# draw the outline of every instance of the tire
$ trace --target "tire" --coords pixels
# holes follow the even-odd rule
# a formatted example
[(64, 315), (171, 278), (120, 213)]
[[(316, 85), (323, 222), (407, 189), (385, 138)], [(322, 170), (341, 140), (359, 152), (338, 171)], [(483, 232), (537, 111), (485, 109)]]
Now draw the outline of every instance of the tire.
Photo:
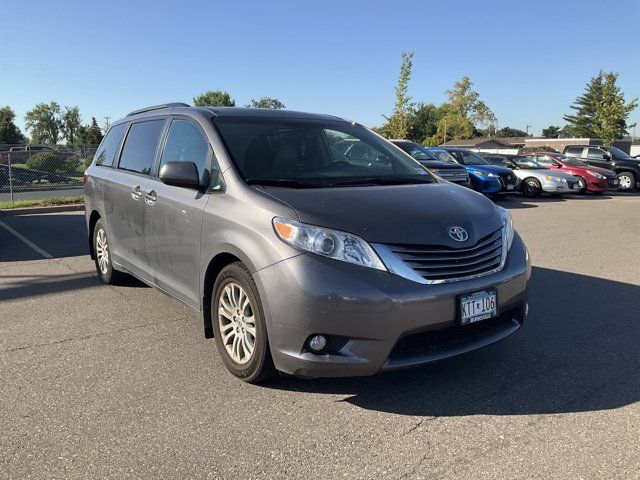
[(99, 277), (102, 282), (109, 285), (118, 284), (125, 275), (113, 267), (111, 251), (109, 244), (109, 239), (107, 231), (102, 220), (100, 218), (96, 223), (93, 230), (93, 244), (96, 270)]
[(267, 331), (262, 306), (257, 288), (250, 272), (242, 262), (235, 262), (225, 267), (220, 273), (212, 289), (211, 314), (216, 345), (225, 366), (232, 374), (248, 383), (259, 383), (272, 378), (277, 374), (269, 349)]
[(619, 181), (619, 190), (627, 192), (634, 191), (636, 187), (636, 180), (635, 175), (631, 172), (623, 172), (618, 175)]
[(578, 179), (578, 188), (577, 193), (580, 194), (585, 194), (587, 191), (587, 184), (586, 180), (582, 177), (577, 177)]
[(541, 183), (536, 179), (531, 177), (526, 179), (522, 182), (522, 191), (525, 196), (530, 197), (537, 197), (541, 194), (542, 190)]

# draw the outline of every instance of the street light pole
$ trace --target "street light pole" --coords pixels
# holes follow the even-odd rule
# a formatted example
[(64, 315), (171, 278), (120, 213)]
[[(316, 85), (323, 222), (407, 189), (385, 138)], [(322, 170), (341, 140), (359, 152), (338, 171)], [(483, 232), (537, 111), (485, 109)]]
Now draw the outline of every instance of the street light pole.
[(528, 132), (530, 127), (532, 127), (531, 125), (527, 125), (526, 128), (526, 135), (528, 138)]

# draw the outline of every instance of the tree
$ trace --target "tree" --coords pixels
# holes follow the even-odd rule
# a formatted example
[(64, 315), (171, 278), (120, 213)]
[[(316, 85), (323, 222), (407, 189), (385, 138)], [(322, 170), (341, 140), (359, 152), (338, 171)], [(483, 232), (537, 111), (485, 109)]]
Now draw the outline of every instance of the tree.
[(512, 128), (507, 126), (500, 129), (496, 131), (496, 136), (499, 137), (505, 138), (506, 137), (527, 137), (528, 135), (526, 132), (521, 130)]
[(561, 128), (558, 126), (554, 126), (552, 125), (542, 130), (542, 136), (545, 138), (559, 138), (561, 132)]
[(622, 138), (627, 132), (627, 120), (631, 111), (637, 107), (637, 98), (625, 103), (624, 95), (616, 84), (618, 77), (617, 73), (600, 71), (597, 76), (591, 78), (585, 88), (585, 92), (577, 98), (570, 107), (576, 113), (564, 115), (564, 120), (568, 122), (566, 129), (569, 134), (580, 137), (597, 137), (602, 138), (605, 144), (609, 145), (616, 139)]
[(496, 120), (495, 116), (489, 107), (479, 98), (479, 94), (472, 89), (473, 84), (468, 77), (464, 76), (460, 81), (454, 83), (452, 89), (446, 91), (450, 101), (440, 106), (446, 113), (438, 121), (436, 134), (427, 142), (432, 145), (444, 144), (448, 139), (463, 139), (472, 138), (480, 134), (478, 127), (487, 130), (495, 124)]
[(409, 120), (409, 126), (408, 133), (406, 138), (419, 143), (423, 143), (437, 133), (437, 123), (446, 113), (441, 107), (437, 107), (432, 103), (426, 104), (421, 102), (414, 107)]
[(228, 92), (219, 90), (214, 91), (207, 91), (198, 96), (193, 98), (194, 106), (218, 106), (235, 107), (235, 100), (233, 100)]
[(60, 136), (62, 126), (61, 117), (61, 108), (55, 101), (49, 104), (41, 103), (37, 104), (34, 108), (25, 115), (25, 125), (27, 129), (31, 131), (31, 139), (32, 143), (46, 143), (56, 145)]
[(25, 137), (14, 122), (15, 118), (15, 114), (9, 105), (0, 108), (0, 144), (20, 144), (26, 141)]
[(87, 128), (84, 144), (89, 145), (93, 145), (97, 146), (102, 142), (103, 136), (102, 132), (97, 122), (95, 117), (92, 117), (91, 124)]
[(387, 123), (384, 128), (393, 138), (407, 138), (409, 131), (409, 122), (411, 115), (411, 97), (408, 96), (408, 85), (411, 75), (414, 52), (402, 52), (402, 58), (399, 78), (398, 83), (395, 89), (396, 95), (396, 100), (393, 112), (390, 117), (386, 117)]
[(284, 104), (279, 100), (275, 98), (267, 97), (263, 97), (258, 100), (252, 99), (251, 102), (247, 107), (269, 109), (282, 109), (286, 108)]
[(82, 126), (81, 119), (78, 107), (65, 107), (60, 117), (62, 137), (67, 140), (67, 144), (71, 146), (76, 143), (78, 129)]

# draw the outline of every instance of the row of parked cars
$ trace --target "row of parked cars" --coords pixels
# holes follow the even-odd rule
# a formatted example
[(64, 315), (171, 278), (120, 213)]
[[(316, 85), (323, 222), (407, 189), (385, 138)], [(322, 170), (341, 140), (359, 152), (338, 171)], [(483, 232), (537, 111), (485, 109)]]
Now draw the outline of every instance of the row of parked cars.
[(555, 195), (590, 192), (600, 194), (607, 190), (631, 191), (639, 186), (640, 174), (640, 159), (634, 158), (614, 147), (572, 146), (566, 148), (564, 153), (541, 151), (512, 155), (488, 153), (476, 153), (462, 148), (427, 147), (405, 140), (392, 140), (393, 143), (443, 179), (468, 186), (479, 192), (490, 195), (519, 192), (529, 197), (535, 197), (545, 193)]

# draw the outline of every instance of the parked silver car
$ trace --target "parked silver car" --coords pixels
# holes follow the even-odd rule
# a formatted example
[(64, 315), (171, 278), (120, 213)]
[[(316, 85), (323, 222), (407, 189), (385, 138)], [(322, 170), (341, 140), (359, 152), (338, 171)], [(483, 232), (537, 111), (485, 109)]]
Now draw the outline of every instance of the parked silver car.
[(492, 154), (484, 154), (482, 155), (490, 164), (505, 166), (512, 169), (514, 173), (521, 181), (521, 190), (524, 195), (530, 197), (535, 197), (544, 192), (554, 195), (561, 195), (567, 193), (577, 193), (580, 191), (579, 184), (579, 178), (564, 172), (556, 170), (552, 170), (530, 158), (522, 156), (516, 156)]
[[(303, 377), (364, 375), (427, 363), (491, 344), (517, 331), (525, 320), (530, 264), (527, 250), (513, 227), (509, 212), (469, 189), (438, 179), (408, 155), (362, 125), (330, 116), (283, 111), (234, 108), (193, 108), (179, 103), (136, 111), (112, 125), (85, 176), (86, 217), (92, 255), (102, 282), (113, 283), (125, 272), (164, 291), (201, 313), (206, 338), (214, 337), (223, 362), (233, 374), (249, 382), (263, 381), (278, 371)], [(367, 161), (351, 162), (342, 152), (345, 141), (366, 146)]]

